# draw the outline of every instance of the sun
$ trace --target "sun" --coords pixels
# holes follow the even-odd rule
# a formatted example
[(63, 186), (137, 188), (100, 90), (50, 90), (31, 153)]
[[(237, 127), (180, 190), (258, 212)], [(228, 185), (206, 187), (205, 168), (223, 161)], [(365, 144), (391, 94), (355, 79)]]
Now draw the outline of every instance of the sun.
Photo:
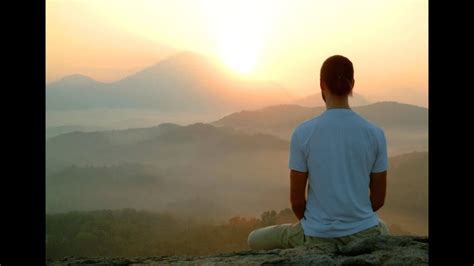
[(224, 54), (223, 57), (224, 62), (230, 67), (234, 70), (242, 74), (249, 74), (253, 69), (255, 65), (256, 61), (256, 57), (250, 53), (247, 53), (244, 51), (241, 52)]
[(274, 1), (264, 1), (240, 0), (238, 1), (223, 1), (203, 2), (202, 8), (208, 22), (210, 33), (214, 40), (217, 54), (225, 64), (235, 71), (247, 75), (251, 74), (259, 62), (259, 57), (264, 45), (266, 36), (273, 25), (277, 11), (274, 7), (278, 7)]
[(257, 39), (250, 37), (248, 33), (246, 34), (226, 36), (221, 36), (219, 51), (220, 56), (225, 64), (235, 71), (244, 74), (250, 74), (254, 68), (257, 62), (260, 45)]

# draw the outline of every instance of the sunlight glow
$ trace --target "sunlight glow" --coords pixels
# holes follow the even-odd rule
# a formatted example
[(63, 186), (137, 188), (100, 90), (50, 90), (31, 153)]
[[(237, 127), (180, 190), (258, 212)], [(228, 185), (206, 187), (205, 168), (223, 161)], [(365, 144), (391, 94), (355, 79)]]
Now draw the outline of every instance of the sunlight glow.
[[(46, 0), (46, 79), (50, 82), (72, 74), (83, 74), (104, 82), (116, 81), (183, 51), (192, 51), (208, 57), (240, 78), (271, 80), (302, 97), (313, 93), (320, 87), (317, 81), (320, 64), (330, 55), (341, 54), (349, 57), (356, 68), (356, 90), (365, 96), (380, 99), (398, 99), (427, 107), (428, 74), (428, 0), (400, 0), (396, 1), (354, 0), (319, 1), (311, 0), (99, 0)], [(408, 97), (404, 87), (417, 92), (421, 96)]]

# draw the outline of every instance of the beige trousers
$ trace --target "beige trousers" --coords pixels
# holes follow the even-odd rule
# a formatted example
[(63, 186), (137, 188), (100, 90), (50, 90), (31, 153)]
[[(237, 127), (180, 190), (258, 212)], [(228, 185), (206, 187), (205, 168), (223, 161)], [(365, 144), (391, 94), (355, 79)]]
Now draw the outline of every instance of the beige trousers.
[(300, 223), (274, 225), (257, 229), (251, 232), (248, 237), (248, 244), (251, 249), (256, 250), (267, 250), (279, 248), (290, 248), (303, 245), (309, 245), (320, 248), (322, 250), (334, 249), (336, 245), (344, 245), (356, 239), (376, 235), (388, 235), (389, 233), (387, 226), (382, 220), (379, 220), (379, 224), (373, 227), (351, 235), (335, 238), (327, 238), (313, 237), (304, 235), (303, 229)]

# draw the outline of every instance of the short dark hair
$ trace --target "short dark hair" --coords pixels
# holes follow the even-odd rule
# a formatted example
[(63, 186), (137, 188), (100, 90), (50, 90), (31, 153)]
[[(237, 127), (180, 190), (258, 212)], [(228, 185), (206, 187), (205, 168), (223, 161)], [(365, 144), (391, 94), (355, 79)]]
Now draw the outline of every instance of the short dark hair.
[(352, 62), (347, 58), (343, 56), (339, 55), (335, 55), (326, 59), (323, 64), (321, 68), (320, 75), (320, 79), (325, 82), (327, 86), (331, 93), (340, 96), (346, 96), (351, 94), (353, 85), (354, 75), (354, 71)]

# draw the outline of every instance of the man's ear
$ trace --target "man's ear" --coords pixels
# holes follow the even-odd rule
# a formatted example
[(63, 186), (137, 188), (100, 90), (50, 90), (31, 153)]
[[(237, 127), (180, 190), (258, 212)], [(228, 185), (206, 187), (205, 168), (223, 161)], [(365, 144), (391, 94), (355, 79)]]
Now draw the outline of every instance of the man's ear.
[(351, 83), (351, 87), (350, 94), (348, 95), (353, 96), (353, 90), (355, 83), (355, 79), (353, 79)]
[(326, 102), (325, 91), (326, 93), (327, 88), (326, 83), (322, 80), (320, 80), (321, 96), (324, 102)]
[(320, 85), (321, 91), (328, 89), (327, 88), (326, 84), (321, 78), (320, 81)]

